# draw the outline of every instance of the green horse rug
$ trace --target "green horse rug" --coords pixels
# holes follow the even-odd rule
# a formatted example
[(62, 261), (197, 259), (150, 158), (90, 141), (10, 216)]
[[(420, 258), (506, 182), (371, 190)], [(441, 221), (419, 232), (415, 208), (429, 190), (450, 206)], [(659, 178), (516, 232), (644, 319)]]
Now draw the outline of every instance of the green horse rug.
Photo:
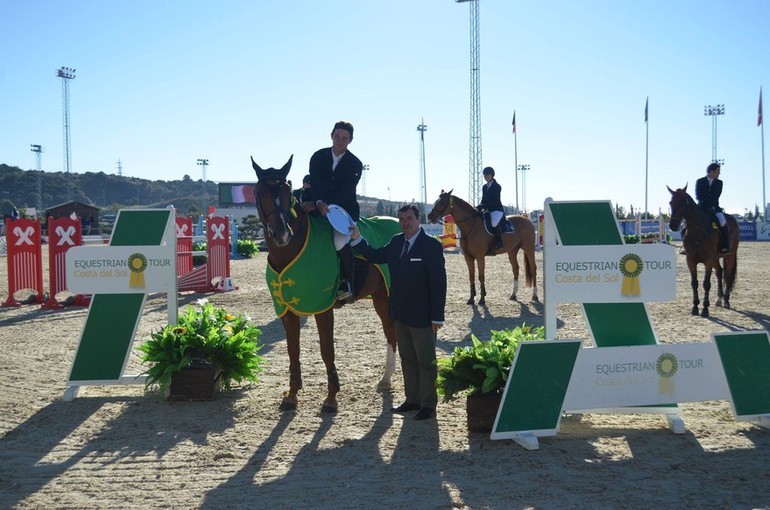
[[(335, 305), (337, 292), (340, 283), (339, 262), (334, 246), (332, 228), (327, 219), (313, 215), (309, 217), (308, 227), (304, 246), (296, 258), (279, 273), (268, 263), (266, 269), (266, 278), (277, 316), (281, 317), (289, 311), (299, 316), (309, 316), (324, 312)], [(370, 246), (381, 247), (388, 243), (392, 237), (401, 232), (398, 223), (394, 218), (377, 217), (375, 218), (360, 218), (358, 222), (359, 230)], [(382, 273), (389, 293), (390, 277), (387, 264), (373, 266)], [(357, 263), (356, 278), (360, 280)]]

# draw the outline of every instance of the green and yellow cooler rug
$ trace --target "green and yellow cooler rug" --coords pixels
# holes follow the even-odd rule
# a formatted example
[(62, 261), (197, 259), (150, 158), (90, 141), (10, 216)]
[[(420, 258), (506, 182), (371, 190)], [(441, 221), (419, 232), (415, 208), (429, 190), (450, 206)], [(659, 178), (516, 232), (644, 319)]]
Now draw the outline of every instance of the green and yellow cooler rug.
[[(334, 306), (340, 281), (338, 257), (334, 248), (332, 228), (326, 218), (310, 216), (305, 243), (299, 254), (280, 274), (268, 263), (266, 269), (266, 278), (277, 316), (281, 317), (288, 311), (301, 316), (308, 316), (323, 312)], [(388, 243), (392, 237), (401, 232), (398, 223), (393, 217), (359, 218), (358, 226), (363, 236), (372, 247), (381, 247)], [(383, 274), (388, 291), (391, 283), (387, 265), (374, 265)]]

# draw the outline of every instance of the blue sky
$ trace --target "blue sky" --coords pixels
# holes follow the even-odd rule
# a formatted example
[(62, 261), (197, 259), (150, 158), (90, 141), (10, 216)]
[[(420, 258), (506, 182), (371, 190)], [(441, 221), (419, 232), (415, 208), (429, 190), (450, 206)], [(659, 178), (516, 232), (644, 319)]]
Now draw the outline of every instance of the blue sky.
[[(281, 165), (294, 153), (291, 180), (301, 181), (313, 151), (330, 145), (329, 133), (335, 120), (349, 120), (357, 128), (350, 149), (369, 167), (358, 193), (401, 201), (420, 198), (419, 124), (424, 118), (428, 200), (432, 202), (443, 187), (468, 198), (469, 92), (469, 6), (449, 0), (390, 1), (296, 0), (291, 2), (241, 1), (101, 1), (1, 0), (3, 34), (0, 52), (0, 162), (32, 170), (36, 163), (29, 144), (43, 145), (43, 170), (63, 170), (62, 85), (55, 72), (64, 65), (78, 70), (70, 85), (72, 171), (116, 173), (120, 159), (124, 175), (152, 179), (201, 178), (197, 158), (209, 159), (207, 178), (219, 182), (254, 180), (249, 155), (264, 167)], [(645, 100), (649, 95), (649, 210), (667, 209), (669, 196), (664, 186), (693, 188), (712, 156), (711, 117), (704, 116), (704, 105), (725, 104), (725, 115), (718, 117), (718, 157), (725, 160), (723, 206), (737, 214), (762, 202), (761, 130), (757, 125), (759, 87), (770, 85), (769, 2), (763, 0), (549, 1), (480, 0), (482, 162), (496, 169), (504, 204), (515, 205), (514, 146), (510, 117), (516, 110), (518, 163), (531, 165), (524, 184), (519, 174), (519, 206), (539, 210), (546, 196), (558, 200), (607, 199), (627, 208), (645, 206)]]

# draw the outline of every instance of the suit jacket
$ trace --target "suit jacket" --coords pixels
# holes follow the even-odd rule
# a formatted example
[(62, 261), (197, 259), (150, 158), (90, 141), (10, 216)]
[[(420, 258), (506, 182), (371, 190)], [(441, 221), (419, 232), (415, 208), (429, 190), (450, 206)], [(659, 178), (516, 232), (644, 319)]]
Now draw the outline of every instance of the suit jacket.
[(353, 247), (369, 261), (375, 263), (388, 263), (391, 278), (390, 299), (390, 316), (410, 327), (421, 328), (431, 327), (432, 322), (443, 322), (447, 288), (445, 264), (442, 244), (421, 229), (405, 259), (401, 257), (406, 240), (404, 234), (397, 234), (382, 248), (371, 248), (364, 238)]
[(310, 159), (309, 170), (311, 181), (312, 196), (316, 201), (320, 200), (328, 204), (336, 204), (344, 208), (355, 222), (359, 219), (360, 212), (359, 205), (356, 199), (356, 187), (361, 177), (363, 166), (360, 160), (349, 151), (345, 153), (333, 172), (332, 167), (333, 161), (331, 148), (324, 148), (314, 153)]
[(700, 207), (704, 210), (713, 213), (722, 211), (722, 209), (719, 205), (719, 199), (721, 195), (723, 187), (723, 182), (719, 179), (714, 179), (710, 186), (707, 177), (704, 176), (696, 181), (696, 198)]
[(501, 187), (494, 179), (482, 187), (482, 195), (481, 202), (478, 207), (479, 210), (484, 209), (488, 211), (504, 211), (504, 208), (501, 202)]

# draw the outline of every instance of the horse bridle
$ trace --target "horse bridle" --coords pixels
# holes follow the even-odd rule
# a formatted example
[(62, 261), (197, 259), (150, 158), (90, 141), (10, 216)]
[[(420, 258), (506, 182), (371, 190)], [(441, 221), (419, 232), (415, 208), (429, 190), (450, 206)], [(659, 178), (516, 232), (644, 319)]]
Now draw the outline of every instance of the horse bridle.
[[(268, 212), (266, 212), (258, 194), (256, 196), (256, 204), (261, 214), (264, 218), (263, 224), (270, 230), (268, 223), (270, 216), (275, 213), (284, 214), (287, 219), (288, 224), (289, 209), (281, 205), (279, 200), (276, 201), (275, 208)], [(268, 192), (274, 197), (278, 199), (280, 195), (281, 186), (285, 183), (285, 180), (272, 179), (264, 182), (268, 188)]]
[[(689, 195), (684, 194), (684, 206), (686, 206), (688, 210), (695, 205)], [(672, 208), (672, 212), (670, 222), (676, 222), (676, 224), (680, 224), (684, 218), (682, 217), (675, 216)], [(681, 209), (680, 205), (677, 209)]]
[[(443, 223), (443, 217), (448, 209), (451, 215), (451, 211), (453, 208), (453, 196), (451, 193), (447, 193), (448, 197), (447, 203), (440, 214), (442, 223)], [(458, 224), (467, 220), (471, 218), (474, 220), (474, 224), (479, 215), (473, 213), (468, 216), (464, 218), (460, 219), (454, 219), (455, 224)], [(472, 223), (471, 227), (474, 225)]]

